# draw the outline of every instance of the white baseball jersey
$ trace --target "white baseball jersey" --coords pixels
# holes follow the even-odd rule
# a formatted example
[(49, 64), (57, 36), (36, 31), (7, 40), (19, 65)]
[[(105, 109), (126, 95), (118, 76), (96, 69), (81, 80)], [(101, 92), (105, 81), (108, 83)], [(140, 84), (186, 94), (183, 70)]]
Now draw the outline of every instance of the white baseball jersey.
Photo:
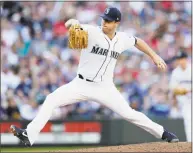
[(82, 75), (86, 78), (91, 80), (95, 82), (101, 82), (107, 80), (113, 80), (113, 75), (116, 62), (120, 54), (124, 51), (135, 45), (136, 38), (132, 36), (128, 36), (126, 33), (122, 32), (116, 32), (115, 36), (111, 41), (108, 36), (103, 33), (101, 28), (96, 26), (88, 25), (83, 24), (85, 25), (81, 25), (84, 29), (88, 31), (88, 37), (89, 35), (88, 42), (88, 48), (82, 50), (79, 64), (78, 73)]
[[(179, 66), (173, 70), (170, 81), (170, 89), (173, 89), (178, 86), (185, 88), (188, 90), (191, 90), (191, 82), (192, 84), (191, 77), (191, 64), (188, 64), (185, 70), (184, 70)], [(179, 105), (184, 105), (184, 101), (190, 102), (191, 100), (191, 93), (189, 93), (185, 95), (179, 95), (177, 96), (177, 100), (181, 103), (183, 103)]]

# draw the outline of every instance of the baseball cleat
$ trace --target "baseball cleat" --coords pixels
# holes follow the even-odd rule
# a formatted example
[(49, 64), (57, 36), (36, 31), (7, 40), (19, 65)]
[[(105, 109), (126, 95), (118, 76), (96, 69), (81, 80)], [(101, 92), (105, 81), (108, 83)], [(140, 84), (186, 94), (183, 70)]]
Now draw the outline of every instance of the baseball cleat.
[(172, 133), (167, 131), (168, 130), (164, 130), (164, 132), (162, 136), (162, 140), (164, 140), (170, 143), (177, 142), (179, 142), (179, 140), (176, 135)]
[(31, 146), (30, 142), (28, 138), (26, 130), (22, 129), (19, 128), (13, 125), (11, 125), (10, 128), (11, 131), (14, 135), (15, 136), (19, 138), (23, 144), (24, 144), (29, 147)]

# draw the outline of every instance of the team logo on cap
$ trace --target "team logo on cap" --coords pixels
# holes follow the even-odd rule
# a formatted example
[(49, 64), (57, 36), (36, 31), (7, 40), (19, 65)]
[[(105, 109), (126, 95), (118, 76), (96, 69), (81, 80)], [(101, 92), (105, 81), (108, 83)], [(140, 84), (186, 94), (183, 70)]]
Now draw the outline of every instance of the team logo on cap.
[(105, 14), (108, 14), (110, 10), (108, 7), (105, 11)]

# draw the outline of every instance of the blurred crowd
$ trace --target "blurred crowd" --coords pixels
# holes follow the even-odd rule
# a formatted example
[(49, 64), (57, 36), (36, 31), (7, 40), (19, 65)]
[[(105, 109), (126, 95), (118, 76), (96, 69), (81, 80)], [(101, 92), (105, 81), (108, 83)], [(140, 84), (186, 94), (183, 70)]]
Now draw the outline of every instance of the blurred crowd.
[[(175, 102), (175, 98), (170, 93), (168, 87), (171, 72), (175, 67), (175, 61), (172, 60), (178, 51), (182, 49), (188, 53), (191, 59), (191, 13), (191, 2), (175, 2), (171, 1), (149, 2), (30, 2), (25, 1), (21, 2), (4, 2), (1, 6), (1, 102), (0, 113), (1, 119), (7, 120), (8, 119), (31, 120), (35, 117), (46, 97), (50, 93), (60, 86), (68, 83), (75, 77), (80, 54), (78, 51), (71, 50), (67, 48), (68, 33), (64, 23), (71, 18), (77, 18), (81, 23), (99, 25), (101, 20), (99, 16), (108, 6), (114, 6), (121, 10), (122, 14), (122, 21), (119, 30), (141, 38), (147, 42), (168, 64), (168, 68), (167, 72), (160, 72), (149, 58), (141, 52), (134, 48), (124, 52), (119, 58), (116, 66), (114, 82), (119, 90), (127, 100), (129, 105), (134, 109), (144, 112), (147, 116), (166, 117), (177, 118), (181, 117), (178, 106)], [(93, 101), (89, 101), (58, 108), (53, 113), (52, 119), (59, 119), (82, 118), (86, 119), (99, 118), (120, 118), (117, 114)]]

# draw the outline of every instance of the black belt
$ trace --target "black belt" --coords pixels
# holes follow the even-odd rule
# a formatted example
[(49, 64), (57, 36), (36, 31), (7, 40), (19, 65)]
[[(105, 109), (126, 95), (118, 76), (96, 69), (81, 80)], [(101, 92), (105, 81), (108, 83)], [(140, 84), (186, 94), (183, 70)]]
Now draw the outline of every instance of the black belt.
[[(84, 77), (80, 74), (78, 74), (78, 76), (79, 78), (84, 80)], [(85, 80), (89, 82), (94, 82), (92, 80), (86, 79)]]

